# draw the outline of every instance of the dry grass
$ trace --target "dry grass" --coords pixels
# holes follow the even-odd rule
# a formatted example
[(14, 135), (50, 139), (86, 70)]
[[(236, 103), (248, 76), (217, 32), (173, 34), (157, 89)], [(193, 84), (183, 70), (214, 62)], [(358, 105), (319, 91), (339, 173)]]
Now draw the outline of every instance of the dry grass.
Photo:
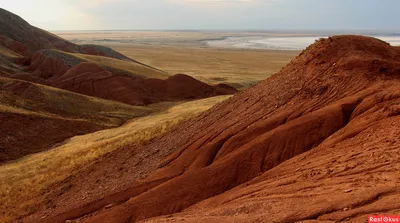
[(74, 66), (80, 63), (85, 62), (89, 62), (94, 63), (105, 69), (115, 72), (120, 72), (134, 77), (147, 78), (152, 78), (165, 79), (169, 77), (166, 72), (157, 69), (150, 66), (144, 65), (137, 62), (131, 61), (121, 60), (109, 57), (83, 54), (75, 53), (70, 53), (52, 49), (47, 49), (39, 51), (46, 56), (56, 58), (63, 61), (66, 64), (70, 66)]
[(0, 166), (0, 209), (2, 210), (0, 222), (7, 221), (34, 212), (40, 203), (34, 198), (39, 196), (54, 184), (63, 180), (77, 171), (84, 165), (89, 163), (101, 156), (119, 147), (132, 144), (143, 143), (163, 133), (180, 122), (208, 109), (214, 105), (228, 98), (230, 96), (220, 96), (216, 97), (183, 103), (164, 103), (152, 105), (150, 109), (157, 110), (163, 110), (154, 114), (131, 121), (120, 127), (101, 131), (81, 136), (77, 136), (68, 140), (62, 145), (49, 151), (27, 156), (22, 159), (15, 162)]
[(277, 72), (295, 57), (299, 53), (294, 51), (273, 51), (226, 49), (203, 48), (193, 47), (157, 46), (129, 45), (119, 45), (116, 44), (108, 46), (123, 54), (149, 65), (164, 70), (170, 74), (183, 73), (190, 75), (200, 80), (210, 84), (228, 83), (237, 88), (246, 88), (264, 79)]
[(295, 57), (300, 52), (292, 51), (256, 50), (226, 49), (220, 49), (208, 47), (204, 44), (203, 40), (216, 39), (220, 39), (227, 36), (234, 36), (238, 37), (242, 36), (300, 36), (305, 34), (297, 33), (279, 33), (253, 32), (249, 33), (243, 32), (170, 32), (145, 31), (129, 31), (125, 32), (73, 33), (56, 33), (64, 38), (79, 44), (87, 43), (104, 45), (113, 49), (131, 58), (167, 72), (171, 75), (178, 73), (185, 73), (210, 84), (227, 83), (240, 89), (246, 88), (264, 79), (277, 72)]
[(4, 56), (8, 58), (18, 58), (22, 56), (10, 50), (9, 49), (2, 46), (0, 46), (0, 56)]
[(0, 101), (1, 103), (0, 112), (16, 113), (25, 115), (45, 117), (69, 120), (82, 120), (107, 127), (113, 127), (121, 125), (127, 120), (137, 117), (145, 116), (154, 111), (149, 108), (129, 105), (122, 103), (83, 95), (60, 89), (33, 83), (5, 78), (0, 78), (0, 87), (18, 83), (28, 83), (31, 85), (25, 90), (25, 94), (19, 96), (15, 94), (8, 93), (7, 91), (0, 91)]
[(142, 65), (138, 63), (125, 61), (107, 57), (81, 54), (71, 54), (89, 62), (95, 63), (102, 67), (109, 68), (119, 71), (131, 73), (134, 77), (135, 76), (143, 78), (150, 78), (165, 79), (169, 77), (167, 74), (159, 70), (155, 69)]
[(56, 32), (55, 34), (63, 38), (79, 44), (94, 44), (107, 45), (115, 43), (121, 43), (164, 46), (199, 46), (199, 40), (220, 39), (226, 37), (237, 37), (258, 36), (271, 37), (282, 36), (280, 37), (289, 36), (291, 37), (296, 36), (309, 36), (311, 33), (305, 33), (297, 32), (299, 33), (287, 32), (270, 32), (266, 31), (254, 32), (255, 31), (249, 32), (243, 31), (239, 32), (219, 31), (144, 31), (120, 31), (118, 32), (108, 31), (88, 32), (82, 31), (76, 32)]

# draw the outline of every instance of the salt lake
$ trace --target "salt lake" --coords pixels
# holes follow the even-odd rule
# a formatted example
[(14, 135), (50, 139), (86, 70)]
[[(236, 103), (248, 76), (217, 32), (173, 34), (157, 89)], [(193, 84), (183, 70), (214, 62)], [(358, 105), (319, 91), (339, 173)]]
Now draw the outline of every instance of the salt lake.
[[(248, 37), (228, 37), (224, 39), (220, 40), (216, 40), (206, 41), (205, 44), (212, 47), (227, 48), (257, 49), (282, 50), (302, 50), (317, 40), (321, 38), (328, 38), (325, 36), (319, 36), (297, 37), (270, 37), (250, 36)], [(393, 46), (400, 46), (400, 36), (372, 36), (382, 40), (389, 43)]]

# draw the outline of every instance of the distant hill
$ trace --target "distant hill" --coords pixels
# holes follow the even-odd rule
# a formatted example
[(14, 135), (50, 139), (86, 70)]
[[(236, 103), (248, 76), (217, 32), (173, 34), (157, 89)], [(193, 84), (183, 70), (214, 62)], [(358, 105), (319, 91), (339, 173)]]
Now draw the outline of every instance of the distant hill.
[[(107, 47), (95, 45), (77, 45), (48, 32), (33, 26), (18, 16), (0, 8), (0, 76), (28, 81), (61, 88), (71, 91), (88, 95), (135, 105), (144, 105), (164, 101), (175, 101), (208, 97), (224, 94), (232, 94), (236, 92), (234, 88), (223, 85), (211, 86), (188, 76), (181, 75), (177, 78), (171, 77), (165, 72), (127, 57)], [(97, 67), (93, 71), (94, 63)], [(98, 77), (98, 73), (103, 74)]]
[(74, 136), (122, 125), (128, 120), (137, 117), (148, 115), (153, 110), (142, 107), (137, 107), (117, 102), (90, 97), (55, 88), (29, 82), (0, 77), (0, 130), (0, 163), (18, 158), (28, 154), (50, 149), (55, 143), (59, 143), (66, 139)]
[(91, 45), (84, 45), (82, 46), (74, 44), (55, 35), (51, 33), (36, 27), (32, 26), (27, 22), (20, 17), (4, 9), (0, 8), (0, 36), (4, 37), (22, 44), (29, 50), (22, 54), (26, 55), (30, 52), (34, 52), (43, 49), (56, 49), (68, 52), (91, 54), (92, 55), (98, 55), (120, 59), (125, 60), (132, 61), (131, 59), (113, 50), (103, 46)]

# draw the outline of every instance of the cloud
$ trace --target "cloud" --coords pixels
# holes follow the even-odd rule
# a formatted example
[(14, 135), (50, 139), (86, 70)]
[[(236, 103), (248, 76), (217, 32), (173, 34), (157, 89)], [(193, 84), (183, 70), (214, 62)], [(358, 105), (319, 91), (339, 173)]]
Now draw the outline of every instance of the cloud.
[[(78, 8), (90, 8), (99, 7), (104, 5), (113, 4), (119, 4), (125, 2), (123, 1), (128, 2), (127, 0), (83, 0), (85, 1), (79, 0), (68, 0), (67, 3), (74, 6)], [(133, 0), (129, 1), (132, 2), (132, 1)]]
[(186, 0), (192, 2), (207, 3), (230, 3), (245, 2), (254, 2), (251, 0)]
[(228, 4), (245, 3), (250, 3), (258, 1), (259, 0), (170, 0), (168, 1), (180, 4), (190, 3), (201, 4), (224, 4), (224, 5)]
[(32, 24), (49, 30), (64, 29), (192, 29), (334, 29), (375, 29), (400, 29), (399, 24), (400, 14), (396, 11), (400, 6), (400, 0), (383, 0), (385, 4), (375, 0), (271, 0), (34, 0), (24, 0), (12, 1), (0, 0), (1, 7), (16, 13)]

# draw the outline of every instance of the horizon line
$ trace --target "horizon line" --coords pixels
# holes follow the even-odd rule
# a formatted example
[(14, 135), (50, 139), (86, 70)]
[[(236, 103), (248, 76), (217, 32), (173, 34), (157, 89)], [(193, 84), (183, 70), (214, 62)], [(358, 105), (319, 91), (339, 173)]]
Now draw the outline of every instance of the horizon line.
[(362, 29), (356, 28), (354, 29), (79, 29), (73, 30), (75, 29), (57, 30), (47, 30), (53, 32), (86, 32), (84, 31), (91, 32), (126, 32), (130, 31), (141, 32), (151, 31), (162, 32), (214, 32), (218, 31), (227, 32), (290, 32), (330, 32), (334, 33), (347, 32), (357, 32), (361, 33), (372, 32), (378, 32), (388, 34), (400, 35), (400, 29)]

